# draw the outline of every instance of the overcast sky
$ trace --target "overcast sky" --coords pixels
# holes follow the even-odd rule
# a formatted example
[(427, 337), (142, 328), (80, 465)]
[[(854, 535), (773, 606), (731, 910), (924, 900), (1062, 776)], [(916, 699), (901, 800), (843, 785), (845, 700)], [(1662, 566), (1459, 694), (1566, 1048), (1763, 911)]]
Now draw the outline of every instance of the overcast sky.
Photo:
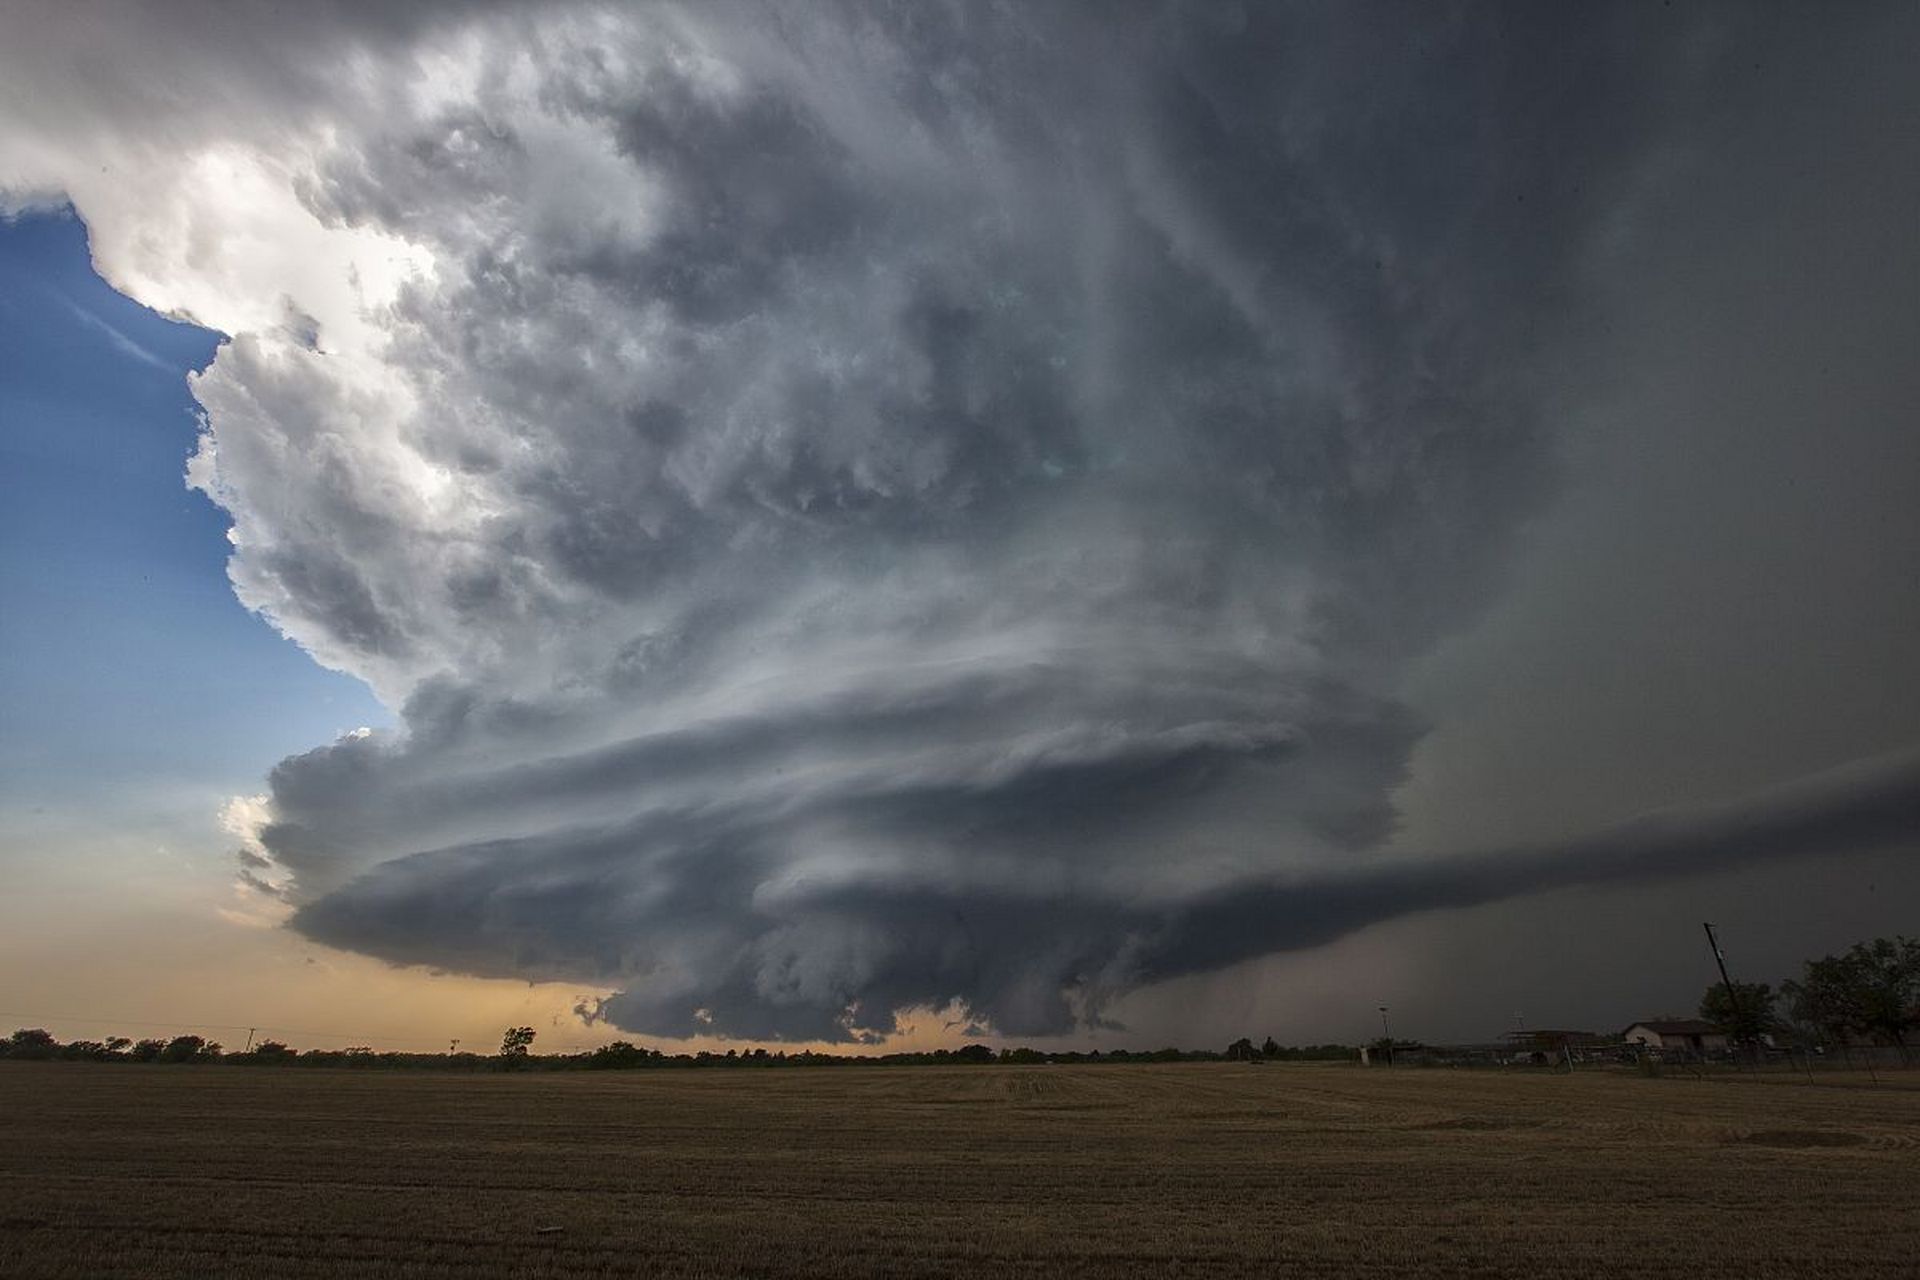
[[(1772, 981), (1865, 935), (1920, 931), (1920, 245), (1920, 12), (1912, 6), (715, 5), (413, 5), (15, 5), (0, 41), (0, 353), (8, 490), (1, 1010), (64, 1018), (339, 1027), (425, 1045), (533, 1018), (560, 1044), (608, 1037), (885, 1044), (974, 1035), (1091, 1045), (1359, 1038), (1388, 1003), (1403, 1035), (1482, 1040), (1515, 1022), (1603, 1027), (1692, 1006), (1714, 975), (1698, 924), (1720, 922), (1739, 976)], [(55, 963), (74, 931), (110, 940)]]

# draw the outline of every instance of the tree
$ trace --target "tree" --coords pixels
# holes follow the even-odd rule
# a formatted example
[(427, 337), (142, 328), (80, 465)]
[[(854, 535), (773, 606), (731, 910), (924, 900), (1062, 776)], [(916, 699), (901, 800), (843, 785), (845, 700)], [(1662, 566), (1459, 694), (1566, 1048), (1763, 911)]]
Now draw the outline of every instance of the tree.
[(159, 1055), (161, 1061), (173, 1063), (183, 1063), (219, 1056), (220, 1045), (210, 1044), (203, 1038), (196, 1035), (184, 1035), (167, 1042)]
[(534, 1029), (528, 1026), (508, 1028), (505, 1032), (501, 1043), (500, 1054), (510, 1064), (525, 1062), (536, 1035)]
[(1243, 1037), (1229, 1045), (1224, 1054), (1229, 1060), (1238, 1061), (1251, 1061), (1256, 1059), (1259, 1055), (1249, 1038)]
[(1920, 940), (1899, 936), (1893, 939), (1879, 938), (1852, 946), (1846, 957), (1856, 985), (1863, 1029), (1894, 1044), (1905, 1058), (1906, 1033), (1920, 1025)]
[(1735, 982), (1730, 993), (1726, 983), (1714, 983), (1703, 995), (1699, 1007), (1700, 1017), (1724, 1028), (1735, 1044), (1755, 1044), (1781, 1027), (1774, 1008), (1777, 997), (1770, 984)]
[(32, 1059), (54, 1057), (60, 1047), (59, 1042), (46, 1030), (38, 1028), (21, 1028), (12, 1033), (5, 1045), (6, 1057)]
[(1793, 1020), (1845, 1045), (1853, 1036), (1880, 1038), (1897, 1046), (1905, 1057), (1907, 1034), (1920, 1024), (1920, 940), (1899, 936), (1855, 944), (1845, 955), (1806, 962), (1803, 980), (1782, 984)]
[(1260, 1051), (1262, 1056), (1269, 1059), (1278, 1058), (1282, 1053), (1282, 1049), (1272, 1037), (1268, 1036), (1264, 1041)]
[(658, 1051), (649, 1050), (625, 1041), (615, 1041), (590, 1052), (584, 1065), (593, 1069), (627, 1069), (648, 1065), (650, 1060), (659, 1056)]

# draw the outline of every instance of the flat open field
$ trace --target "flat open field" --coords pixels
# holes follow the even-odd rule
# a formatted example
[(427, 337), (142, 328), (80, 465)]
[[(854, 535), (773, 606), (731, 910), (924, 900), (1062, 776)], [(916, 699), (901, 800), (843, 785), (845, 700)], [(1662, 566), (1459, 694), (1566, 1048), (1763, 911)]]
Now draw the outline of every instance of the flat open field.
[(1881, 1089), (1773, 1078), (1735, 1081), (1239, 1064), (694, 1071), (501, 1075), (0, 1063), (0, 1274), (11, 1276), (467, 1277), (489, 1275), (1124, 1277), (1286, 1275), (1885, 1277), (1920, 1275), (1920, 1094), (1911, 1073)]

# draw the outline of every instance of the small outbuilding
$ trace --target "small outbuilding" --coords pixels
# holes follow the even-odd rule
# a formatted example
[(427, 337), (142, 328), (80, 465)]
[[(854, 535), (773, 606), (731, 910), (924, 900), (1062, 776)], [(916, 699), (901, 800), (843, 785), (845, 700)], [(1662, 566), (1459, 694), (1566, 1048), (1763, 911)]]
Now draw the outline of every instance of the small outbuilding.
[(1716, 1024), (1698, 1019), (1655, 1019), (1633, 1023), (1622, 1034), (1622, 1039), (1629, 1043), (1669, 1053), (1685, 1054), (1700, 1057), (1730, 1049), (1730, 1040), (1726, 1032)]

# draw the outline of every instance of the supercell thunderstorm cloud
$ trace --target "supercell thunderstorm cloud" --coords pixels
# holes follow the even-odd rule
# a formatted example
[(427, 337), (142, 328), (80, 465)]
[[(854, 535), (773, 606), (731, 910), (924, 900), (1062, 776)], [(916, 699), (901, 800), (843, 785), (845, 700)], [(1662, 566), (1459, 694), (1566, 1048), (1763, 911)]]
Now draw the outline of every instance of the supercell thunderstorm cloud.
[[(208, 71), (206, 111), (156, 111), (148, 149), (100, 144), (100, 166), (155, 174), (142, 208), (89, 207), (81, 177), (64, 178), (116, 283), (233, 335), (194, 389), (208, 416), (189, 480), (230, 512), (239, 597), (324, 662), (371, 683), (400, 721), (281, 762), (256, 813), (242, 873), (309, 938), (398, 963), (611, 989), (591, 1015), (639, 1033), (801, 1040), (883, 1038), (908, 1009), (950, 1010), (1010, 1036), (1069, 1032), (1142, 983), (1316, 942), (1400, 912), (1645, 867), (1629, 833), (1558, 861), (1539, 853), (1506, 888), (1484, 870), (1374, 871), (1422, 725), (1399, 693), (1409, 664), (1476, 617), (1497, 587), (1516, 531), (1554, 492), (1553, 449), (1529, 363), (1653, 127), (1633, 109), (1686, 61), (1624, 57), (1608, 20), (1516, 10), (1165, 6), (699, 5), (413, 13), (316, 6), (286, 48), (250, 41), (246, 7), (207, 25), (245, 70)], [(1894, 825), (1911, 819), (1911, 767), (1879, 782)], [(139, 247), (163, 232), (182, 245), (172, 268)]]

